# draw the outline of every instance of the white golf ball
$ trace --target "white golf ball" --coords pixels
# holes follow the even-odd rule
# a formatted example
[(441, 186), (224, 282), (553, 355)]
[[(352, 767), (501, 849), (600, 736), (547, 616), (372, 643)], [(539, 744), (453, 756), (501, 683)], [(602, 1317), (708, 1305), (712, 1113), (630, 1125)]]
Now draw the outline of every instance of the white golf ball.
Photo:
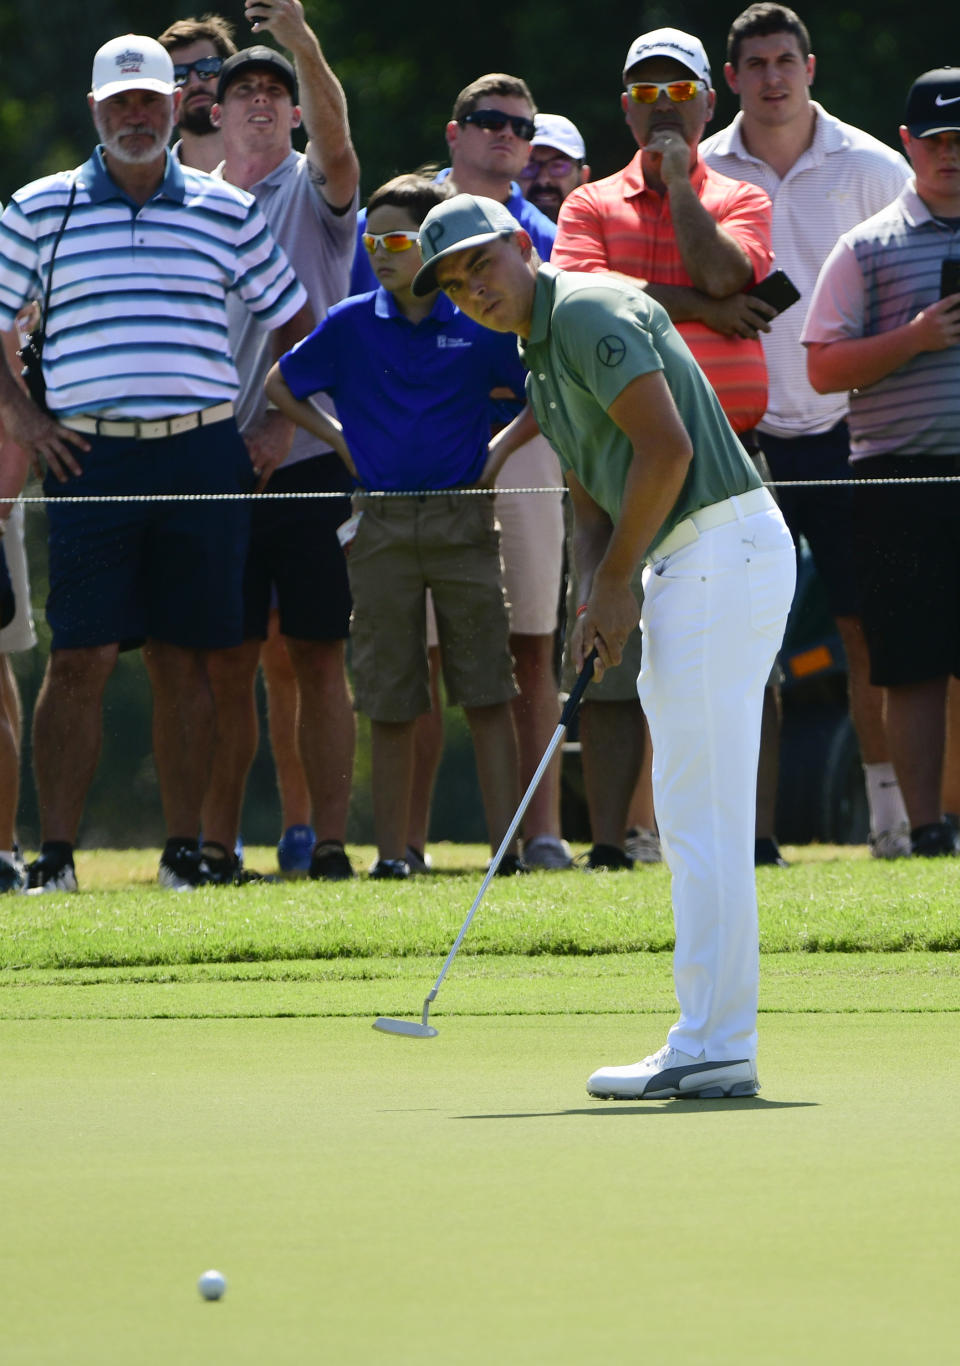
[(202, 1297), (207, 1300), (219, 1300), (226, 1291), (227, 1283), (223, 1274), (213, 1268), (204, 1272), (198, 1279), (197, 1286)]

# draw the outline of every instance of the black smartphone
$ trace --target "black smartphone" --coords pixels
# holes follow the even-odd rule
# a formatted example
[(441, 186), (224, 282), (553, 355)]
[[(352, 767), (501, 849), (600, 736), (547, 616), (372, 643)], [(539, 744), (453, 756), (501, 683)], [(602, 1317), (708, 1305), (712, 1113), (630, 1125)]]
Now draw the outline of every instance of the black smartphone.
[(744, 292), (750, 295), (756, 297), (776, 308), (778, 315), (800, 299), (801, 295), (785, 272), (781, 270), (776, 270)]
[(960, 259), (946, 259), (942, 262), (941, 269), (940, 294), (941, 299), (951, 295), (960, 293)]

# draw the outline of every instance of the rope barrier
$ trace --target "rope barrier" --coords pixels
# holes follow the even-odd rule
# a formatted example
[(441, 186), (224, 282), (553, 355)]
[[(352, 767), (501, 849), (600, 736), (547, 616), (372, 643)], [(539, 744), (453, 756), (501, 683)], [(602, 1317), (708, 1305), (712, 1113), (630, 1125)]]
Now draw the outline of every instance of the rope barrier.
[[(430, 490), (338, 491), (201, 493), (176, 493), (132, 495), (24, 495), (15, 499), (0, 500), (27, 505), (44, 505), (50, 502), (59, 504), (128, 503), (248, 501), (361, 498), (419, 498), (462, 496), (488, 496), (492, 494), (555, 495), (566, 496), (566, 487), (538, 487), (454, 488)], [(938, 476), (825, 479), (777, 481), (765, 481), (764, 486), (773, 489), (868, 487), (931, 484), (947, 484), (960, 483), (960, 475)]]

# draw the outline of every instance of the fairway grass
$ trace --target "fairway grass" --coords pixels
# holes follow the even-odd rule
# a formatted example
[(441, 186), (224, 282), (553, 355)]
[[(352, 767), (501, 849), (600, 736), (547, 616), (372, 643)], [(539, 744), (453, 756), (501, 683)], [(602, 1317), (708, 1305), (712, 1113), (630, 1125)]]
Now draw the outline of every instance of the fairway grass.
[[(583, 1083), (597, 1065), (631, 1061), (660, 1046), (674, 1015), (669, 879), (664, 867), (590, 878), (577, 872), (495, 881), (429, 1016), (440, 1032), (432, 1041), (390, 1038), (369, 1027), (378, 1013), (415, 1019), (483, 878), (484, 850), (438, 848), (439, 875), (405, 884), (268, 884), (174, 896), (155, 889), (156, 853), (80, 854), (81, 894), (0, 900), (0, 1178), (3, 1366), (411, 1366), (435, 1359), (461, 1366), (588, 1366), (606, 1362), (688, 1366), (891, 1366), (958, 1359), (957, 1017), (960, 1012), (960, 859), (878, 864), (861, 851), (795, 850), (791, 869), (758, 869), (761, 935), (760, 1097), (735, 1101), (623, 1103), (591, 1101)], [(229, 1279), (223, 1302), (202, 1302), (195, 1279), (212, 1266)], [(249, 862), (269, 867), (270, 851), (254, 851)]]
[[(671, 1016), (447, 1019), (433, 1042), (386, 1039), (361, 1019), (33, 1021), (0, 1024), (4, 1063), (3, 1264), (5, 1364), (282, 1365), (318, 1362), (404, 1366), (433, 1358), (465, 1365), (572, 1366), (602, 1361), (731, 1364), (947, 1362), (956, 1356), (957, 1089), (955, 1016), (879, 1014), (766, 1017), (762, 1025), (761, 1096), (746, 1102), (591, 1102), (582, 1085), (593, 1066), (636, 1056), (661, 1042)], [(210, 1265), (224, 1271), (230, 1286), (222, 1303), (202, 1303), (194, 1281)]]

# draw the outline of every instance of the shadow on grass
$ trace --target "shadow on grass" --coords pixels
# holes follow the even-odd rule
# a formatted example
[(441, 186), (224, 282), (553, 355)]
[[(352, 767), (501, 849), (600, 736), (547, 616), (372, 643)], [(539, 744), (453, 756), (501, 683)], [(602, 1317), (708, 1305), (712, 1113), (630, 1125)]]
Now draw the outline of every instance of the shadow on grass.
[(726, 1097), (713, 1100), (674, 1098), (658, 1101), (648, 1101), (632, 1104), (616, 1101), (598, 1101), (595, 1105), (583, 1108), (536, 1112), (470, 1114), (451, 1117), (462, 1120), (488, 1120), (553, 1118), (571, 1116), (605, 1117), (644, 1114), (662, 1115), (670, 1113), (699, 1113), (720, 1109), (740, 1111), (746, 1110), (759, 1112), (798, 1108), (818, 1108), (818, 1102), (773, 1101), (758, 1097)]

